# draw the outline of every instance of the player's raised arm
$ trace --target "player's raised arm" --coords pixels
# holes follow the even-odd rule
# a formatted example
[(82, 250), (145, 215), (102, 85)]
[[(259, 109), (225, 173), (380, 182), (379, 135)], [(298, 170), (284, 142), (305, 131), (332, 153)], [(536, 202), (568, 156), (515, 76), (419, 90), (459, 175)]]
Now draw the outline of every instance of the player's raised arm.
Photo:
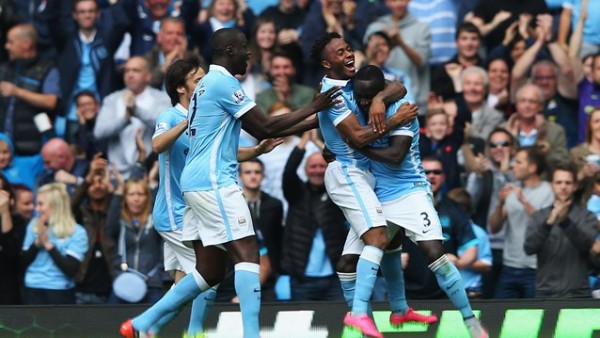
[(316, 128), (318, 124), (316, 118), (305, 120), (312, 115), (331, 106), (336, 98), (340, 95), (338, 87), (333, 87), (322, 93), (316, 94), (311, 103), (305, 107), (290, 113), (277, 116), (267, 116), (256, 106), (251, 109), (241, 117), (242, 127), (253, 136), (259, 139), (287, 136), (311, 129)]

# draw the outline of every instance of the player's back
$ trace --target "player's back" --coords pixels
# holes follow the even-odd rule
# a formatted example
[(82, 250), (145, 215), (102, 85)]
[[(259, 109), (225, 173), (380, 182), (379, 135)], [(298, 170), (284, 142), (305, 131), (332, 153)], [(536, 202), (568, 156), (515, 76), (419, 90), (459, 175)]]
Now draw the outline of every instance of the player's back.
[(241, 123), (238, 119), (256, 104), (246, 96), (239, 83), (225, 68), (219, 66), (211, 65), (208, 73), (197, 85), (190, 103), (190, 109), (188, 114), (189, 151), (185, 166), (181, 178), (182, 191), (188, 191), (211, 190), (237, 183), (237, 152), (241, 127)]
[(348, 145), (335, 127), (351, 114), (355, 115), (361, 124), (365, 124), (365, 119), (358, 112), (358, 107), (354, 98), (352, 80), (336, 80), (325, 77), (322, 79), (321, 93), (335, 86), (341, 87), (342, 95), (337, 98), (333, 106), (318, 113), (319, 123), (325, 144), (330, 151), (336, 156), (336, 160), (347, 165), (354, 165), (362, 169), (368, 168), (368, 160), (365, 156)]
[[(378, 148), (390, 146), (390, 138), (394, 136), (407, 136), (412, 138), (412, 142), (404, 159), (400, 164), (395, 164), (387, 163), (371, 160), (371, 170), (376, 179), (376, 184), (375, 191), (380, 201), (385, 201), (392, 200), (400, 196), (416, 190), (430, 190), (430, 186), (422, 166), (419, 148), (419, 123), (417, 118), (414, 118), (412, 122), (397, 127), (388, 134), (372, 143), (371, 146)], [(393, 115), (405, 100), (401, 100), (388, 107), (386, 114), (386, 119)]]
[[(159, 231), (169, 231), (180, 229), (183, 223), (183, 212), (185, 208), (185, 201), (183, 200), (180, 183), (180, 178), (184, 167), (189, 146), (187, 131), (182, 134), (172, 143), (170, 147), (158, 155), (159, 165), (159, 185), (153, 210), (154, 227)], [(157, 119), (156, 128), (153, 137), (154, 138), (168, 131), (187, 119), (187, 110), (179, 104), (161, 113)]]

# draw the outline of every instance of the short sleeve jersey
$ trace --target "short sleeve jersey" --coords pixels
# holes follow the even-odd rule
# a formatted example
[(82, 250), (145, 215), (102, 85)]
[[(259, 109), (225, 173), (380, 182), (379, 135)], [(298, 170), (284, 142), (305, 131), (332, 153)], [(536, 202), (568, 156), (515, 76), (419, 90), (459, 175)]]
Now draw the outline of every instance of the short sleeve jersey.
[[(66, 276), (57, 266), (48, 252), (44, 249), (40, 248), (33, 262), (27, 267), (25, 275), (25, 286), (29, 288), (33, 288), (57, 290), (66, 290), (75, 287), (75, 281), (71, 278)], [(86, 231), (81, 225), (77, 224), (74, 231), (70, 236), (63, 238), (57, 238), (52, 231), (48, 232), (50, 240), (61, 255), (67, 255), (76, 259), (81, 262), (88, 249), (88, 239)], [(35, 222), (37, 222), (37, 218), (33, 218), (30, 222), (27, 227), (22, 249), (25, 251), (33, 244), (37, 235), (33, 229)]]
[[(417, 190), (430, 191), (430, 186), (421, 163), (419, 148), (419, 123), (416, 118), (411, 122), (397, 127), (388, 134), (372, 143), (371, 146), (375, 148), (390, 147), (390, 138), (394, 136), (407, 136), (412, 138), (412, 142), (408, 151), (403, 161), (399, 164), (395, 164), (387, 163), (371, 160), (371, 170), (376, 179), (375, 193), (380, 201), (390, 201)], [(400, 100), (389, 106), (386, 112), (386, 118), (390, 118), (406, 100)]]
[[(187, 130), (177, 138), (168, 149), (158, 155), (159, 163), (159, 185), (153, 210), (154, 227), (158, 231), (170, 231), (181, 229), (183, 224), (183, 214), (185, 206), (180, 185), (180, 177), (184, 167), (189, 146), (189, 139)], [(187, 119), (188, 112), (180, 103), (175, 106), (168, 109), (160, 114), (157, 119), (153, 139), (158, 136), (170, 130)]]
[(237, 153), (241, 128), (240, 118), (256, 105), (245, 93), (237, 79), (221, 66), (211, 65), (208, 73), (197, 85), (190, 103), (190, 108), (188, 116), (189, 151), (181, 178), (181, 187), (183, 192), (191, 191), (214, 190), (237, 183), (237, 174), (238, 168)]
[(321, 92), (325, 92), (332, 87), (337, 86), (341, 87), (342, 94), (336, 100), (333, 106), (318, 113), (319, 123), (325, 144), (330, 151), (336, 156), (336, 160), (344, 164), (353, 165), (362, 169), (367, 169), (369, 164), (368, 160), (365, 156), (348, 145), (343, 139), (335, 127), (351, 114), (355, 114), (361, 125), (367, 124), (364, 118), (359, 112), (358, 107), (354, 98), (352, 82), (349, 80), (336, 80), (324, 77), (322, 81)]

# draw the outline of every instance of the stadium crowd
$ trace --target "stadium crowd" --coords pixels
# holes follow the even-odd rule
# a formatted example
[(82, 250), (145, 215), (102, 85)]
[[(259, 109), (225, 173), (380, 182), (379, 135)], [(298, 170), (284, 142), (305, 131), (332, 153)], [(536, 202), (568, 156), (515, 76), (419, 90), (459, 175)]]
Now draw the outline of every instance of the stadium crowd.
[[(165, 74), (173, 61), (198, 54), (208, 66), (211, 62), (210, 36), (221, 28), (237, 28), (247, 36), (251, 55), (246, 75), (238, 77), (246, 95), (271, 117), (288, 113), (310, 104), (324, 72), (309, 56), (315, 40), (326, 33), (339, 32), (354, 50), (356, 67), (371, 65), (380, 66), (387, 80), (402, 82), (407, 90), (406, 99), (419, 105), (421, 156), (443, 229), (445, 254), (460, 271), (469, 298), (600, 297), (600, 33), (600, 2), (592, 0), (65, 0), (0, 0), (0, 214), (0, 304), (90, 304), (158, 301), (173, 280), (152, 216), (155, 194), (160, 185), (157, 156), (152, 142), (159, 114), (175, 105), (166, 92)], [(339, 208), (328, 198), (323, 181), (327, 162), (321, 153), (324, 145), (318, 129), (280, 140), (273, 150), (243, 131), (240, 144), (261, 155), (240, 165), (238, 174), (259, 240), (262, 294), (264, 301), (344, 300), (336, 269), (349, 226)], [(401, 256), (408, 299), (446, 298), (417, 246), (405, 238)], [(129, 267), (146, 276), (147, 291), (141, 299), (129, 300), (113, 290), (113, 281)], [(237, 302), (231, 279), (217, 290), (216, 301)], [(384, 280), (379, 278), (372, 299), (386, 300)]]

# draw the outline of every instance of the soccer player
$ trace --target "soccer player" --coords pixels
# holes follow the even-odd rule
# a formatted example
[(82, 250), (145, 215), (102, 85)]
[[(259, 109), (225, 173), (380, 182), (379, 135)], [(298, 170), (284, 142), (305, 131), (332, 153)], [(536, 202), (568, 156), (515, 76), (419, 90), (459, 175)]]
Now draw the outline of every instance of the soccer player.
[(214, 64), (210, 66), (208, 73), (197, 85), (190, 101), (190, 113), (188, 117), (189, 151), (181, 178), (180, 184), (187, 206), (185, 211), (182, 238), (183, 242), (191, 242), (195, 251), (196, 263), (195, 270), (188, 274), (158, 302), (140, 317), (146, 323), (155, 323), (199, 294), (219, 284), (225, 275), (227, 252), (234, 263), (236, 292), (239, 298), (245, 338), (259, 337), (258, 317), (260, 308), (259, 254), (249, 209), (237, 181), (238, 162), (237, 151), (241, 126), (257, 139), (294, 134), (317, 127), (317, 120), (311, 115), (330, 106), (337, 95), (338, 88), (332, 88), (328, 91), (317, 95), (308, 106), (291, 113), (279, 116), (267, 117), (244, 92), (235, 76), (245, 74), (250, 54), (244, 34), (236, 29), (225, 28), (215, 32), (211, 38)]
[[(368, 314), (368, 305), (383, 255), (383, 251), (388, 245), (386, 230), (386, 223), (381, 206), (373, 190), (375, 181), (368, 168), (369, 164), (367, 157), (350, 147), (346, 141), (360, 148), (381, 137), (385, 130), (389, 130), (416, 117), (417, 106), (407, 104), (400, 107), (397, 113), (386, 119), (381, 119), (377, 122), (374, 116), (385, 115), (385, 101), (392, 102), (402, 97), (406, 92), (401, 84), (394, 84), (389, 86), (374, 98), (369, 117), (373, 127), (365, 127), (366, 122), (363, 116), (357, 114), (358, 110), (353, 95), (352, 79), (355, 74), (353, 51), (339, 34), (331, 33), (318, 39), (312, 47), (311, 57), (325, 69), (326, 75), (323, 79), (321, 90), (325, 91), (334, 86), (342, 86), (342, 97), (337, 100), (335, 106), (319, 113), (319, 124), (327, 147), (335, 156), (336, 160), (328, 165), (325, 176), (326, 189), (333, 202), (340, 207), (353, 230), (366, 245), (361, 250), (355, 273), (339, 274), (342, 288), (352, 311), (345, 316), (344, 323), (359, 330), (364, 334), (373, 337), (383, 337)], [(348, 286), (355, 289), (353, 298), (349, 298)]]
[[(371, 159), (371, 170), (376, 180), (375, 192), (382, 205), (385, 217), (390, 225), (390, 239), (397, 230), (397, 236), (403, 232), (399, 230), (400, 225), (408, 237), (417, 243), (423, 253), (430, 263), (429, 267), (434, 273), (441, 288), (461, 313), (472, 337), (481, 338), (488, 336), (478, 320), (473, 314), (459, 272), (446, 256), (442, 245), (443, 235), (439, 218), (433, 204), (431, 188), (421, 162), (419, 151), (419, 124), (416, 118), (409, 123), (395, 128), (387, 135), (368, 146), (361, 148), (361, 152)], [(383, 256), (387, 258), (382, 261), (382, 270), (386, 279), (392, 308), (391, 323), (397, 325), (402, 323), (400, 314), (405, 314), (409, 312), (404, 293), (404, 282), (402, 269), (394, 269), (393, 266), (400, 266), (400, 254)], [(357, 72), (354, 82), (354, 94), (360, 113), (365, 114), (369, 111), (372, 99), (384, 87), (385, 81), (382, 71), (374, 66), (366, 66)], [(392, 115), (401, 104), (400, 100), (388, 108), (387, 115)], [(354, 240), (349, 246), (354, 246), (356, 252), (362, 245), (354, 233)], [(341, 262), (352, 257), (341, 257)], [(385, 275), (391, 271), (393, 276)], [(397, 239), (392, 240), (395, 244)]]
[[(179, 282), (185, 275), (195, 270), (195, 254), (193, 249), (186, 246), (181, 241), (185, 203), (182, 196), (179, 179), (183, 170), (189, 146), (188, 135), (184, 134), (187, 129), (188, 122), (187, 117), (190, 100), (196, 85), (206, 74), (206, 66), (203, 60), (196, 56), (191, 56), (177, 60), (170, 65), (165, 76), (165, 84), (167, 92), (171, 99), (173, 107), (160, 114), (156, 122), (156, 127), (152, 142), (153, 150), (159, 154), (159, 168), (160, 182), (153, 210), (153, 216), (155, 228), (165, 241), (164, 254), (164, 265), (166, 271), (173, 271), (175, 283)], [(192, 310), (187, 335), (193, 337), (203, 332), (203, 323), (206, 313), (214, 301), (217, 285), (198, 295), (192, 304)], [(178, 309), (163, 317), (157, 323), (145, 323), (142, 316), (133, 319), (131, 323), (124, 327), (124, 336), (128, 332), (137, 331), (155, 335), (159, 333), (160, 329), (180, 312)], [(239, 161), (245, 161), (267, 152), (282, 142), (282, 140), (268, 139), (253, 147), (239, 148), (237, 155)]]

